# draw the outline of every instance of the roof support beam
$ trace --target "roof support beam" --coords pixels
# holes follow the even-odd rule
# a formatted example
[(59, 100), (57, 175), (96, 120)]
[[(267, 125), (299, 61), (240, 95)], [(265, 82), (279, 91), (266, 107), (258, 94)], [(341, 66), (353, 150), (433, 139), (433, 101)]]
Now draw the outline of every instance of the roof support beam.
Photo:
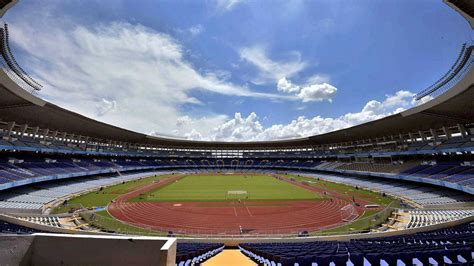
[(460, 132), (462, 136), (462, 137), (466, 137), (467, 135), (467, 131), (464, 125), (462, 124), (457, 124), (458, 129)]
[(32, 132), (33, 136), (33, 139), (36, 139), (38, 135), (39, 129), (39, 127), (34, 127)]
[(8, 122), (7, 127), (7, 132), (6, 137), (8, 138), (10, 137), (14, 127), (15, 127), (15, 122)]

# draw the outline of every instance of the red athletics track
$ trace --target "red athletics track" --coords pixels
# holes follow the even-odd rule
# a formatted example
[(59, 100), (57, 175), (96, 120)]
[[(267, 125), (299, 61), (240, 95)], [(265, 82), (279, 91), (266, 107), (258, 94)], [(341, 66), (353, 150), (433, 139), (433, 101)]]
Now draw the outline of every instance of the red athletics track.
[[(132, 199), (147, 191), (169, 184), (183, 176), (174, 176), (157, 183), (144, 186), (120, 196), (108, 206), (108, 212), (117, 219), (134, 226), (167, 232), (172, 231), (176, 233), (188, 234), (239, 235), (241, 227), (246, 234), (291, 234), (303, 231), (315, 231), (338, 226), (347, 223), (348, 214), (344, 214), (340, 209), (349, 204), (351, 199), (344, 195), (333, 193), (336, 197), (325, 200), (266, 201), (228, 202), (127, 202)], [(323, 193), (321, 189), (282, 179), (286, 181), (318, 193)], [(356, 206), (356, 210), (359, 215), (363, 212), (363, 208)]]

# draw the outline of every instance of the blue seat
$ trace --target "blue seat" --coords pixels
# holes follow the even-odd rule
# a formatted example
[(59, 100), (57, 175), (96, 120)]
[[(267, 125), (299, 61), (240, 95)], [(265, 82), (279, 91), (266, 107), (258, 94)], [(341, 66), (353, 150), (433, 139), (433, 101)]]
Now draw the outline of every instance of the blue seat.
[(311, 266), (311, 265), (314, 260), (314, 256), (310, 255), (306, 256), (299, 256), (296, 261), (299, 265), (300, 266)]
[(295, 257), (281, 257), (280, 260), (281, 265), (284, 266), (294, 266), (295, 262), (296, 262)]
[(415, 252), (415, 256), (414, 257), (416, 258), (425, 265), (429, 265), (429, 252), (423, 251), (417, 251), (419, 252)]
[(348, 259), (348, 255), (346, 254), (337, 254), (332, 256), (332, 260), (336, 266), (345, 266), (347, 263)]
[(458, 253), (460, 253), (457, 255), (461, 255), (466, 261), (470, 262), (472, 259), (472, 249), (470, 247), (466, 247), (464, 248), (460, 248)]
[(444, 259), (443, 258), (445, 254), (445, 251), (443, 250), (434, 250), (430, 252), (429, 253), (428, 257), (430, 257), (437, 261), (438, 263), (442, 265), (444, 263)]
[(315, 256), (315, 261), (318, 265), (319, 266), (329, 266), (329, 265), (331, 261), (331, 256), (329, 255), (322, 255), (318, 256)]
[(383, 253), (381, 257), (382, 259), (390, 265), (397, 265), (397, 261), (398, 257), (396, 254), (392, 253)]
[(380, 265), (380, 259), (381, 257), (379, 253), (368, 253), (364, 255), (364, 256), (370, 264), (375, 265)]
[(364, 255), (361, 253), (351, 253), (350, 256), (350, 261), (355, 265), (363, 265), (364, 259)]
[(457, 256), (459, 253), (459, 251), (457, 250), (447, 249), (449, 250), (445, 250), (443, 254), (453, 262), (457, 262), (458, 261)]

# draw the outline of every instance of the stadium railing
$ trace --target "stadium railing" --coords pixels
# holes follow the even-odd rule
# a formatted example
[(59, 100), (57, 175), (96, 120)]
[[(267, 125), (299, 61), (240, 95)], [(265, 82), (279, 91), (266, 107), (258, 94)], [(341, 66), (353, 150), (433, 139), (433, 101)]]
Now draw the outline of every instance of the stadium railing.
[(442, 94), (457, 84), (465, 75), (471, 68), (474, 61), (474, 55), (473, 51), (474, 47), (472, 44), (464, 44), (462, 48), (461, 52), (458, 58), (453, 66), (448, 73), (447, 73), (439, 80), (434, 84), (426, 89), (417, 94), (415, 97), (416, 100), (419, 100), (427, 96), (435, 97)]
[(8, 25), (4, 23), (0, 28), (0, 54), (1, 52), (0, 61), (0, 67), (8, 76), (11, 79), (19, 86), (26, 91), (32, 94), (34, 94), (41, 89), (42, 85), (41, 85), (28, 75), (19, 65), (11, 52), (9, 44), (9, 38)]

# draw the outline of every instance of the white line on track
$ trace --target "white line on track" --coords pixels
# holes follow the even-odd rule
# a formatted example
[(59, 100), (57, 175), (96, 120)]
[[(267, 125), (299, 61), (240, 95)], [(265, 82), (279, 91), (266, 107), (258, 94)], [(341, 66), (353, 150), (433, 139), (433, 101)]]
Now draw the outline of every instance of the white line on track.
[(251, 212), (250, 211), (246, 205), (245, 207), (250, 216), (253, 216)]

